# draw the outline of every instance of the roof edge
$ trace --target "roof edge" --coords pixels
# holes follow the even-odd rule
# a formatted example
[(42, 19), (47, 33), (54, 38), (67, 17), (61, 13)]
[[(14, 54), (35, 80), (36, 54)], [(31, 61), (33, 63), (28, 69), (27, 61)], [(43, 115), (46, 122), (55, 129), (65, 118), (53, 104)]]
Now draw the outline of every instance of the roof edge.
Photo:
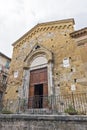
[(54, 23), (54, 24), (59, 23), (71, 22), (69, 21), (73, 22), (74, 25), (75, 23), (74, 18), (69, 18), (71, 19), (65, 19), (56, 21), (52, 21), (41, 23), (39, 23), (39, 25), (43, 25), (50, 24), (50, 25)]
[(0, 51), (0, 55), (10, 60), (11, 62), (11, 58), (7, 56), (1, 52)]
[(28, 31), (17, 40), (11, 45), (13, 46), (24, 37), (29, 33), (33, 31), (38, 25), (39, 27), (39, 24), (36, 25)]
[(87, 33), (87, 27), (80, 29), (71, 33), (70, 34), (71, 37), (77, 37), (78, 35), (78, 37), (83, 34)]
[(54, 24), (61, 23), (70, 22), (70, 20), (73, 24), (74, 26), (75, 22), (73, 18), (69, 18), (71, 19), (66, 19), (55, 21), (45, 22), (43, 23), (39, 23), (32, 28), (22, 36), (16, 41), (11, 45), (13, 46), (18, 42), (29, 33), (31, 32), (36, 28), (40, 26), (49, 25), (47, 24), (52, 25), (54, 22)]

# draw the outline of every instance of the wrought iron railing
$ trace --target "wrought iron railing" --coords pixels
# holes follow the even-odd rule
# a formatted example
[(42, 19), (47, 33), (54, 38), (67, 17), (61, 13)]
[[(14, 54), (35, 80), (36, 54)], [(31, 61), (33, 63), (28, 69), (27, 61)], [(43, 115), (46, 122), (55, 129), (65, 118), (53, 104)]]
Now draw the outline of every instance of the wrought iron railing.
[(4, 100), (0, 102), (0, 108), (1, 112), (3, 110), (9, 110), (13, 112), (14, 113), (30, 113), (34, 114), (35, 112), (40, 113), (51, 114), (55, 113), (57, 114), (61, 114), (65, 113), (65, 111), (70, 107), (68, 106), (72, 106), (74, 110), (75, 109), (79, 114), (87, 114), (87, 93), (81, 93), (75, 94), (71, 93), (73, 94), (62, 95), (54, 96), (55, 95), (49, 96), (42, 96), (38, 95), (33, 97), (29, 97), (29, 99), (20, 99), (22, 98), (16, 99)]

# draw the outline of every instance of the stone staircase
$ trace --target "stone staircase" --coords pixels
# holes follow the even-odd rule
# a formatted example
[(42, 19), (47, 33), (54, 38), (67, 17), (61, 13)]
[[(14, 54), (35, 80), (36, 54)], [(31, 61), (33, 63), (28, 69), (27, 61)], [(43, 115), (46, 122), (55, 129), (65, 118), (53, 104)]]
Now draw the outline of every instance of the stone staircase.
[(28, 109), (24, 112), (27, 114), (38, 114), (45, 115), (46, 114), (47, 115), (52, 114), (52, 110), (50, 110), (47, 108), (43, 108), (39, 109)]
[(65, 114), (60, 112), (51, 110), (47, 108), (43, 108), (39, 109), (28, 109), (23, 113), (28, 114), (35, 115), (33, 114), (38, 115), (65, 115)]

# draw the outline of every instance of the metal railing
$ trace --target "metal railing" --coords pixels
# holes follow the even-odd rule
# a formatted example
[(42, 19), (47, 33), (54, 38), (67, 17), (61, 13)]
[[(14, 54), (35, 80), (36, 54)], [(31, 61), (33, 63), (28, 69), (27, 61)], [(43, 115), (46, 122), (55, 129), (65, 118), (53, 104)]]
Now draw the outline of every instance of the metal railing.
[(87, 114), (87, 93), (81, 93), (75, 94), (71, 93), (73, 94), (62, 95), (54, 96), (55, 95), (49, 96), (42, 96), (38, 95), (33, 97), (29, 97), (29, 99), (16, 99), (4, 100), (0, 102), (0, 108), (1, 112), (3, 110), (9, 110), (15, 113), (31, 113), (35, 114), (37, 111), (37, 113), (54, 114), (52, 113), (60, 114), (65, 113), (65, 111), (70, 107), (68, 106), (72, 106), (74, 110), (75, 109), (79, 114)]

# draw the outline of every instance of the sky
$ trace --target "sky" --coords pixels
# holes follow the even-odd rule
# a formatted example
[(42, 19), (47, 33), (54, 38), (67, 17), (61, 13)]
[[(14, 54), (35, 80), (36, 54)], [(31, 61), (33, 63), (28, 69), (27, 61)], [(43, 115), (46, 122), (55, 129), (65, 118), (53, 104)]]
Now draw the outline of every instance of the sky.
[(33, 27), (39, 23), (51, 21), (53, 21), (65, 19), (74, 18), (75, 22), (75, 30), (81, 29), (82, 28), (87, 27), (87, 0), (0, 0), (0, 52), (1, 52), (10, 57), (12, 57), (12, 49), (13, 51), (12, 43), (13, 43)]

